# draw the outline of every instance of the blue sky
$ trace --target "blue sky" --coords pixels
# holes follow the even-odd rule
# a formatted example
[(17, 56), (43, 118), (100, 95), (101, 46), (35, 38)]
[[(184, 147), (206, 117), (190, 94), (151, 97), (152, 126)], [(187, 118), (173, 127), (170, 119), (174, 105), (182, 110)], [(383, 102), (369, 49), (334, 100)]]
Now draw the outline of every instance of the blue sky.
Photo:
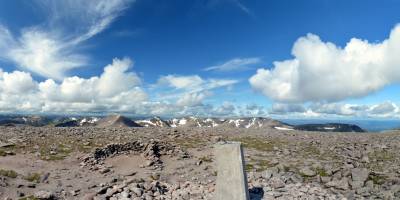
[(394, 54), (400, 47), (400, 29), (396, 25), (400, 22), (399, 1), (355, 0), (351, 1), (307, 0), (296, 1), (288, 0), (251, 1), (239, 0), (173, 0), (169, 1), (139, 0), (88, 1), (84, 4), (77, 0), (43, 1), (17, 1), (0, 2), (0, 100), (0, 112), (66, 113), (95, 112), (119, 112), (142, 116), (160, 115), (249, 116), (305, 117), (396, 118), (400, 117), (400, 88), (399, 61)]

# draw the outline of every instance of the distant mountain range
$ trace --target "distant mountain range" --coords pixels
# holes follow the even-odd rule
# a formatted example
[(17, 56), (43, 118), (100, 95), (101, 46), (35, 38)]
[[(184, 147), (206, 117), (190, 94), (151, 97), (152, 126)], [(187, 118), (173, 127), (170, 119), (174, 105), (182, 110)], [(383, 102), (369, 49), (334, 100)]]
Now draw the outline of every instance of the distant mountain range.
[(127, 117), (120, 115), (112, 115), (105, 117), (56, 117), (34, 116), (12, 116), (8, 117), (2, 116), (0, 119), (0, 126), (42, 126), (65, 127), (84, 127), (88, 126), (103, 127), (183, 127), (206, 127), (211, 128), (215, 127), (256, 129), (269, 128), (284, 131), (298, 130), (305, 131), (334, 132), (367, 132), (357, 125), (338, 123), (312, 124), (290, 125), (274, 119), (259, 117), (227, 118), (208, 118), (186, 117), (164, 120), (159, 117), (155, 117), (142, 120), (133, 120)]
[(38, 116), (12, 116), (8, 117), (4, 116), (0, 119), (0, 125), (6, 125), (11, 126), (16, 125), (20, 125), (39, 126), (44, 126), (50, 123), (51, 123), (52, 119), (46, 117)]
[(296, 130), (310, 131), (329, 132), (367, 132), (358, 126), (350, 124), (334, 123), (328, 123), (326, 124), (306, 124), (294, 126)]
[(224, 127), (247, 128), (256, 128), (271, 127), (280, 126), (289, 128), (291, 127), (278, 121), (268, 118), (254, 117), (256, 118), (239, 118), (231, 119), (209, 118), (202, 118), (190, 117), (176, 118), (168, 120), (163, 120), (157, 117), (146, 120), (140, 120), (136, 122), (145, 127)]

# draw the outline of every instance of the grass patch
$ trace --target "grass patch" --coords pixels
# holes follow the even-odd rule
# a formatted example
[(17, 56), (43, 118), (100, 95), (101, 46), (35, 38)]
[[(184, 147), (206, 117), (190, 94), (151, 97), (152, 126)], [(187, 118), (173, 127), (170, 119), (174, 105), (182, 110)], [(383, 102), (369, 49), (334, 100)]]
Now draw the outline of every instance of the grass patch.
[(284, 172), (289, 172), (291, 169), (291, 167), (286, 165), (284, 165), (283, 168)]
[(381, 185), (384, 183), (387, 178), (388, 177), (377, 175), (369, 175), (368, 179), (366, 180), (372, 180), (374, 184)]
[(8, 152), (12, 152), (11, 156), (12, 155), (16, 147), (15, 144), (11, 144), (11, 145), (4, 147), (0, 147), (0, 156), (6, 156), (11, 154), (7, 153)]
[(314, 176), (308, 176), (300, 172), (297, 173), (303, 178), (303, 181), (307, 183), (312, 181), (314, 178)]
[(2, 156), (3, 157), (7, 155), (6, 151), (5, 151), (1, 149), (0, 150), (0, 156)]
[(395, 160), (395, 154), (391, 152), (384, 150), (380, 150), (382, 151), (378, 151), (370, 152), (368, 155), (368, 157), (371, 159), (376, 159), (378, 161), (391, 161)]
[[(94, 148), (104, 146), (109, 140), (100, 137), (95, 139), (89, 140), (84, 140), (75, 136), (68, 136), (62, 137), (58, 136), (46, 135), (46, 138), (38, 137), (33, 137), (29, 138), (23, 143), (18, 143), (13, 146), (4, 147), (0, 148), (0, 156), (9, 151), (17, 153), (40, 153), (39, 158), (43, 160), (52, 161), (62, 160), (69, 156), (73, 152), (80, 152), (87, 153), (91, 152)], [(50, 154), (51, 150), (53, 150), (57, 153), (55, 155)]]
[(95, 145), (92, 141), (88, 141), (86, 142), (82, 142), (77, 144), (77, 148), (79, 152), (87, 153), (92, 152), (90, 151), (96, 147), (100, 147), (99, 145)]
[(219, 175), (218, 174), (218, 172), (217, 171), (213, 171), (212, 175), (215, 176)]
[(327, 171), (326, 173), (325, 169), (321, 168), (316, 168), (315, 170), (318, 176), (319, 175), (322, 177), (324, 177), (328, 176)]
[(158, 174), (152, 174), (152, 176), (151, 174), (149, 178), (153, 181), (159, 180), (160, 179), (160, 175)]
[(16, 172), (12, 170), (8, 170), (0, 169), (0, 176), (3, 176), (11, 178), (16, 178), (18, 176), (17, 172)]
[(368, 153), (368, 156), (371, 161), (368, 165), (368, 168), (372, 170), (373, 171), (380, 171), (384, 170), (384, 167), (385, 165), (381, 163), (395, 162), (395, 161), (397, 158), (395, 154), (395, 153), (385, 150), (378, 150), (380, 151), (375, 151)]
[(301, 150), (298, 152), (303, 156), (307, 156), (311, 158), (316, 158), (320, 160), (339, 161), (342, 159), (333, 151), (324, 150), (317, 146), (311, 144), (305, 143), (299, 143), (300, 147), (301, 145)]
[(253, 158), (255, 157), (250, 157), (248, 161), (246, 161), (246, 164), (250, 166), (248, 166), (249, 170), (260, 172), (264, 171), (269, 168), (272, 167), (276, 166), (276, 164), (270, 164), (272, 163), (268, 160), (263, 159), (260, 157)]
[(304, 147), (302, 151), (306, 153), (308, 155), (315, 156), (320, 155), (320, 151), (317, 147), (310, 145), (308, 145)]
[(36, 198), (32, 195), (30, 196), (19, 198), (19, 200), (40, 200)]
[(261, 168), (256, 170), (263, 171), (267, 169), (267, 168), (272, 167), (272, 166), (268, 160), (259, 160), (257, 163), (257, 165), (259, 165), (260, 167)]
[(205, 156), (203, 156), (198, 159), (203, 162), (208, 162), (209, 163), (213, 161), (211, 156), (209, 155)]
[(42, 155), (41, 158), (42, 160), (51, 161), (63, 160), (69, 155), (48, 155), (44, 154), (46, 155), (40, 154)]
[(38, 173), (31, 173), (26, 176), (24, 176), (24, 179), (30, 182), (34, 182), (39, 183), (40, 181), (41, 175)]
[(252, 171), (254, 169), (254, 165), (247, 163), (245, 166), (245, 171), (248, 172)]
[(305, 179), (308, 179), (313, 177), (315, 176), (309, 176), (303, 173), (299, 172), (299, 175)]
[(73, 152), (73, 149), (69, 147), (68, 147), (64, 144), (60, 143), (57, 147), (56, 151), (55, 149), (56, 154), (51, 154), (51, 149), (47, 146), (41, 148), (40, 151), (41, 159), (44, 160), (51, 161), (62, 160), (69, 156), (69, 154)]
[(274, 146), (280, 147), (283, 143), (280, 141), (268, 141), (264, 139), (260, 138), (250, 137), (243, 137), (239, 138), (234, 138), (231, 140), (241, 142), (244, 147), (254, 149), (260, 151), (273, 151)]
[(264, 171), (269, 168), (274, 166), (275, 165), (271, 165), (270, 162), (271, 161), (265, 160), (251, 160), (251, 163), (254, 163), (254, 167), (257, 172), (261, 172)]

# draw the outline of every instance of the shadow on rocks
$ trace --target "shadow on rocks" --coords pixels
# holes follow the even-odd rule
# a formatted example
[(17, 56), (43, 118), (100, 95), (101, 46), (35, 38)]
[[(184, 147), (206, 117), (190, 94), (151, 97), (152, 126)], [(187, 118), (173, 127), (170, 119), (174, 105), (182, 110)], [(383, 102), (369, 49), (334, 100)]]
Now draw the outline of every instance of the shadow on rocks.
[(264, 195), (264, 192), (262, 187), (254, 187), (249, 189), (250, 200), (262, 200)]

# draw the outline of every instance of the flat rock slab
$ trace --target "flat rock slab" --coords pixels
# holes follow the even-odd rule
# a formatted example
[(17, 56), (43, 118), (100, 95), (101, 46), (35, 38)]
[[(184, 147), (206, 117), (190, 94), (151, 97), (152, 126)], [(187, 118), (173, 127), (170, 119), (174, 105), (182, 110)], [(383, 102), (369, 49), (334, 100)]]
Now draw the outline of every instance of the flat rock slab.
[(219, 143), (215, 145), (215, 153), (217, 165), (217, 177), (215, 197), (216, 200), (248, 200), (249, 198), (247, 179), (246, 174), (244, 168), (244, 158), (243, 153), (240, 142), (229, 142), (227, 143)]

